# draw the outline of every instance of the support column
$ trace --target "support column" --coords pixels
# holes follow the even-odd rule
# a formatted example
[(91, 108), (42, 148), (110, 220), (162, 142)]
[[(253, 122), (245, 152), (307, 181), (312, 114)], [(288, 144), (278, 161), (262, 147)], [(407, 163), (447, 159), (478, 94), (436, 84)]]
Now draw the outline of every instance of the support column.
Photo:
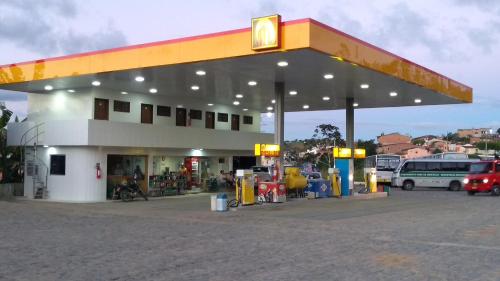
[(352, 195), (354, 184), (354, 128), (354, 105), (353, 107), (354, 99), (349, 97), (346, 100), (346, 147), (351, 149), (351, 158), (349, 162), (349, 190)]
[(284, 104), (285, 88), (283, 82), (275, 82), (275, 102), (274, 127), (275, 132), (274, 135), (274, 143), (280, 145), (281, 150), (279, 160), (279, 165), (280, 169), (279, 170), (280, 180), (282, 180), (284, 172), (283, 164), (284, 134)]

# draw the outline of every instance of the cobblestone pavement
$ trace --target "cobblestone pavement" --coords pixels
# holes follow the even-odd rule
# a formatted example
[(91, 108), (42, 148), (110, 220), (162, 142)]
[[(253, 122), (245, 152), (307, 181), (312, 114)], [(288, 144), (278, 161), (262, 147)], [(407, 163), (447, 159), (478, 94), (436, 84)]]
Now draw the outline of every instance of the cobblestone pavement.
[(371, 200), (301, 199), (282, 204), (248, 207), (224, 213), (209, 212), (209, 195), (203, 195), (126, 203), (70, 204), (17, 200), (13, 202), (0, 202), (0, 280), (297, 280), (500, 280), (500, 198), (483, 195), (468, 197), (465, 193), (430, 190), (406, 192), (397, 190), (388, 198)]

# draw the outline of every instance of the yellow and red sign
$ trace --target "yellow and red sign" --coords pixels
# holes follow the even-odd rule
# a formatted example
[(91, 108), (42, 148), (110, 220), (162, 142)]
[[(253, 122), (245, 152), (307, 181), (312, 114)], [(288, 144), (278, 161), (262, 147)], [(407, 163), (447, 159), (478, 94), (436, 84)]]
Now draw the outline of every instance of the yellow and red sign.
[(280, 31), (281, 15), (273, 15), (271, 16), (261, 17), (252, 19), (252, 50), (265, 50), (272, 49), (280, 47)]
[[(352, 150), (349, 148), (341, 148), (335, 147), (333, 151), (334, 157), (337, 158), (351, 158), (352, 154)], [(354, 149), (354, 158), (359, 159), (367, 158), (366, 157), (366, 151), (365, 149), (357, 148), (359, 149)]]
[(254, 152), (255, 156), (278, 157), (280, 156), (280, 146), (276, 144), (255, 144), (255, 148)]

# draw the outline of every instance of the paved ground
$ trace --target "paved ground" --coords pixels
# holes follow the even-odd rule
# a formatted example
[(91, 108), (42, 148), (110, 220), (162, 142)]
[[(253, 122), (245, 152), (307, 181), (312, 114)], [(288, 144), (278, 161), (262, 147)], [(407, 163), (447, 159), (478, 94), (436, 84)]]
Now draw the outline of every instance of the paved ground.
[(0, 202), (0, 280), (297, 280), (500, 280), (500, 198), (485, 196), (467, 197), (464, 192), (428, 191), (405, 192), (397, 190), (391, 198), (366, 201), (357, 201), (332, 199), (300, 200), (278, 205), (251, 207), (221, 214), (209, 212), (208, 195), (127, 203), (67, 204), (26, 201)]

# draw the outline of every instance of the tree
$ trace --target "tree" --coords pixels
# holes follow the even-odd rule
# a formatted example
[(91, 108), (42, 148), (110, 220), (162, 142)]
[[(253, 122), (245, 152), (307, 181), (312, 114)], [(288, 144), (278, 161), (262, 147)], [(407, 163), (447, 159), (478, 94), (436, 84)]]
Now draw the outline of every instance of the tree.
[(443, 152), (441, 149), (437, 148), (433, 151), (433, 155), (434, 154), (444, 153)]
[(496, 132), (498, 134), (500, 134), (500, 128), (498, 128)]
[[(12, 110), (7, 109), (5, 105), (1, 104), (0, 107), (1, 114), (0, 119), (0, 171), (2, 175), (0, 182), (4, 183), (9, 182), (20, 182), (21, 180), (20, 157), (21, 153), (20, 148), (7, 147), (7, 131), (6, 127), (11, 118), (13, 114)], [(15, 120), (18, 120), (17, 116)]]
[(316, 127), (314, 131), (312, 142), (316, 143), (315, 144), (314, 149), (316, 149), (315, 157), (315, 162), (321, 171), (329, 168), (333, 166), (333, 146), (345, 146), (345, 142), (342, 138), (338, 127), (331, 124), (321, 124)]

